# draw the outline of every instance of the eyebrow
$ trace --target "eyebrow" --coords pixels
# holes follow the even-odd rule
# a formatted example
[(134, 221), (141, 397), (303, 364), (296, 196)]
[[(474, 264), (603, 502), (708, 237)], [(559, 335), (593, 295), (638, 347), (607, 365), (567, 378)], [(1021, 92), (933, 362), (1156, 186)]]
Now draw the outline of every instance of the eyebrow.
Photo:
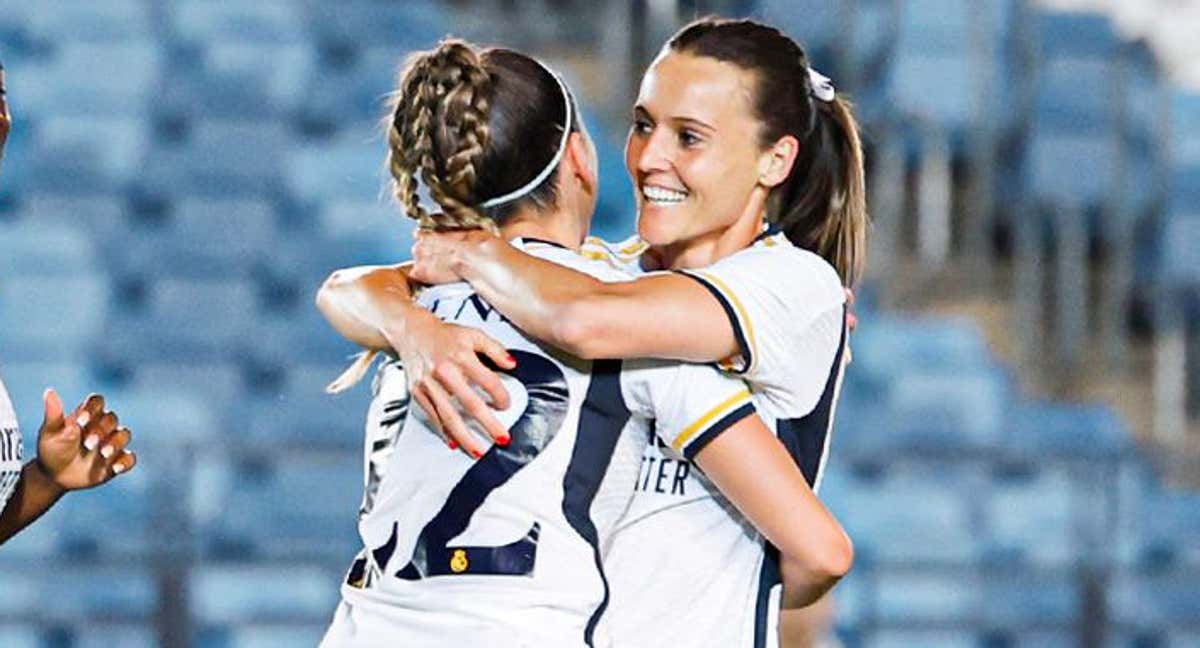
[[(694, 117), (680, 115), (670, 117), (666, 120), (678, 125), (683, 125), (692, 127), (702, 131), (711, 132), (715, 132), (715, 127), (704, 121)], [(634, 117), (642, 116), (647, 117), (651, 117), (649, 111), (643, 106), (639, 104), (634, 106)]]

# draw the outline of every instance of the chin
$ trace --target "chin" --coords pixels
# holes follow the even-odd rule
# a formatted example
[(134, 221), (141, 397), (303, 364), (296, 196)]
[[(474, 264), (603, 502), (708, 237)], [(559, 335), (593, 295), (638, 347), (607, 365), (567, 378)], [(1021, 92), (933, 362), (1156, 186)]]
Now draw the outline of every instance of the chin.
[(679, 238), (680, 234), (672, 219), (661, 213), (648, 215), (648, 211), (643, 205), (639, 212), (637, 227), (639, 237), (648, 244), (656, 247), (665, 246), (675, 242)]

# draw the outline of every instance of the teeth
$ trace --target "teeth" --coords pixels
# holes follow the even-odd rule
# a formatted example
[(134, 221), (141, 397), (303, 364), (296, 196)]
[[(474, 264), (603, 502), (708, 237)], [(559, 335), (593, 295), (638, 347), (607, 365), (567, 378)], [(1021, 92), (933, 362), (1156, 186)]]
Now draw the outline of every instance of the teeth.
[(651, 202), (672, 204), (681, 202), (687, 197), (687, 193), (654, 186), (647, 186), (643, 188), (643, 195)]

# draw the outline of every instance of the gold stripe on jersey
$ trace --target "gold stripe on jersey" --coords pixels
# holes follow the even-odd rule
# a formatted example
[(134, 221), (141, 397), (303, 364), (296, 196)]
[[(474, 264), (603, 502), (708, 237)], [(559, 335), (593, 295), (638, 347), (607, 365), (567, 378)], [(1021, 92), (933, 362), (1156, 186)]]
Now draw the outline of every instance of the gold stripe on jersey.
[(750, 393), (748, 389), (742, 389), (717, 405), (700, 418), (685, 428), (675, 440), (672, 445), (675, 450), (681, 452), (688, 442), (711, 423), (718, 420), (725, 415), (744, 404), (750, 401)]
[[(717, 277), (709, 273), (698, 270), (689, 270), (689, 273), (702, 277), (725, 295), (734, 309), (746, 333), (747, 340), (750, 347), (747, 351), (750, 353), (749, 363), (743, 373), (749, 372), (757, 361), (758, 352), (755, 334), (752, 322), (746, 309), (738, 298), (736, 293), (727, 284)], [(734, 365), (732, 359), (728, 359), (720, 363), (722, 368), (726, 370), (732, 370)]]

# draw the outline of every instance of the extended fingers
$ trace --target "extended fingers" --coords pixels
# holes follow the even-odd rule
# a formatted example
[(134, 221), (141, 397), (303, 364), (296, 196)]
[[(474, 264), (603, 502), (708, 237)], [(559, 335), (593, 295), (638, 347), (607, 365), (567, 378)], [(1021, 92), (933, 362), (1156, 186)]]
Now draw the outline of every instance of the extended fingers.
[(114, 412), (106, 411), (97, 416), (92, 418), (83, 429), (83, 447), (88, 451), (95, 450), (102, 440), (106, 439), (113, 434), (119, 424), (118, 416)]
[(475, 458), (482, 457), (484, 448), (470, 431), (454, 406), (448, 393), (435, 381), (429, 381), (425, 386), (429, 399), (436, 410), (443, 423), (443, 432)]
[(124, 451), (126, 447), (132, 438), (132, 432), (127, 428), (122, 426), (117, 428), (106, 438), (102, 440), (100, 447), (100, 454), (103, 458), (108, 459)]
[(504, 446), (509, 443), (509, 435), (506, 427), (499, 422), (493, 411), (483, 400), (462, 375), (457, 372), (448, 372), (444, 375), (439, 377), (442, 385), (461, 405), (468, 415), (483, 427), (489, 436), (493, 438), (499, 445)]

